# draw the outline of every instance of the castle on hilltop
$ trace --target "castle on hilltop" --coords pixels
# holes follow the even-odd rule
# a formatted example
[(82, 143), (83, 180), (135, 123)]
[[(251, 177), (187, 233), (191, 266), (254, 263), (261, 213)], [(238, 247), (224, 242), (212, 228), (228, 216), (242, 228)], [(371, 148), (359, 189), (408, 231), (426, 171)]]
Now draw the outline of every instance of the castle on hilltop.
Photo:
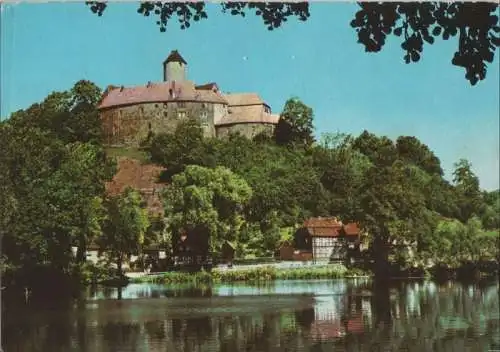
[(154, 83), (150, 82), (145, 85), (127, 88), (109, 85), (105, 91), (98, 107), (103, 125), (104, 140), (107, 145), (114, 146), (136, 146), (152, 133), (173, 132), (179, 121), (194, 118), (199, 119), (206, 137), (222, 137), (232, 133), (239, 133), (249, 138), (261, 133), (272, 133), (279, 120), (279, 115), (272, 114), (270, 106), (263, 101), (257, 93), (233, 93), (229, 94), (221, 92), (216, 83), (210, 83), (198, 85), (187, 79), (187, 63), (177, 50), (173, 50), (163, 63), (163, 82)]

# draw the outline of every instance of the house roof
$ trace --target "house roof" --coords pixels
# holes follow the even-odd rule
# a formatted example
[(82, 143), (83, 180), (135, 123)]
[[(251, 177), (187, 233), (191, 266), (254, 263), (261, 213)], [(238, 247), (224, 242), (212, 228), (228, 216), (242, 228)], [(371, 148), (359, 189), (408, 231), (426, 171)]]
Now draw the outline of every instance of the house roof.
[(344, 231), (346, 235), (357, 235), (361, 232), (360, 231), (358, 224), (354, 223), (349, 223), (345, 225), (344, 226)]
[(172, 50), (168, 57), (165, 59), (164, 64), (168, 63), (169, 62), (179, 62), (184, 64), (187, 65), (187, 63), (177, 50)]
[(336, 237), (344, 234), (348, 236), (355, 236), (359, 235), (360, 230), (356, 223), (349, 223), (344, 225), (341, 221), (334, 217), (319, 217), (315, 218), (310, 218), (304, 221), (303, 227), (306, 228), (309, 234), (314, 237)]
[(187, 81), (173, 81), (150, 83), (146, 85), (131, 87), (123, 87), (109, 86), (104, 93), (100, 103), (97, 109), (104, 109), (114, 107), (144, 103), (186, 101), (227, 104), (227, 102), (221, 94), (212, 90), (204, 88), (200, 89), (196, 89), (194, 82)]
[(318, 227), (321, 228), (340, 227), (342, 226), (342, 222), (337, 219), (336, 217), (314, 217), (312, 218), (306, 219), (303, 224), (304, 227), (310, 228), (314, 228)]

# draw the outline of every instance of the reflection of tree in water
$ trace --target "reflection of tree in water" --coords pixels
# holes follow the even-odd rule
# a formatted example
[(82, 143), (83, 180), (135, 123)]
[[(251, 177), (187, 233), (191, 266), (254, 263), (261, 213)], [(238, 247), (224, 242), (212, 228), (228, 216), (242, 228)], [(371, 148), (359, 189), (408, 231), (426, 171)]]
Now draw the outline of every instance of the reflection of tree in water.
[(144, 324), (144, 328), (149, 339), (153, 341), (158, 340), (164, 340), (166, 337), (165, 328), (166, 330), (166, 325), (164, 321), (149, 321), (145, 323)]
[(72, 335), (71, 327), (68, 320), (61, 316), (59, 319), (50, 321), (48, 324), (40, 325), (36, 325), (36, 322), (28, 322), (20, 326), (2, 326), (3, 343), (2, 344), (6, 351), (69, 351), (71, 348), (71, 339)]
[[(365, 339), (362, 344), (364, 350), (376, 349), (380, 346), (385, 346), (389, 343), (394, 350), (405, 349), (412, 351), (429, 350), (457, 351), (463, 350), (466, 345), (468, 350), (480, 351), (490, 349), (499, 337), (498, 323), (492, 323), (496, 320), (491, 319), (491, 312), (498, 312), (498, 296), (488, 301), (480, 298), (485, 294), (472, 287), (469, 293), (469, 289), (457, 284), (438, 287), (432, 283), (417, 282), (412, 284), (404, 284), (396, 286), (394, 299), (389, 294), (390, 290), (382, 290), (373, 294), (379, 296), (373, 300), (373, 309), (379, 317), (374, 317), (376, 323), (369, 336), (376, 339), (369, 341)], [(389, 312), (385, 313), (381, 312), (381, 302), (389, 305)], [(387, 326), (387, 318), (390, 314), (390, 324)], [(486, 322), (490, 315), (490, 323)]]
[[(500, 341), (498, 318), (499, 299), (497, 286), (446, 284), (440, 286), (424, 281), (388, 285), (386, 290), (376, 286), (350, 287), (343, 296), (322, 297), (321, 304), (305, 309), (259, 313), (253, 315), (211, 316), (176, 319), (156, 315), (152, 318), (146, 315), (135, 324), (132, 315), (123, 311), (123, 315), (109, 315), (105, 304), (103, 309), (92, 313), (84, 304), (75, 310), (54, 311), (39, 319), (33, 316), (13, 325), (4, 325), (4, 333), (12, 342), (3, 345), (7, 351), (45, 351), (56, 352), (73, 350), (72, 341), (78, 345), (76, 351), (174, 351), (178, 352), (199, 351), (249, 351), (288, 351), (292, 352), (321, 350), (372, 351), (383, 350), (434, 351), (481, 351), (494, 348)], [(118, 322), (109, 322), (110, 318), (117, 318)], [(115, 301), (120, 306), (126, 303)], [(318, 314), (318, 308), (324, 312)], [(346, 334), (334, 334), (339, 331)]]
[(315, 312), (313, 307), (309, 308), (298, 311), (295, 312), (295, 319), (299, 326), (307, 330), (309, 330), (311, 326), (315, 319)]
[(212, 288), (209, 286), (205, 286), (199, 285), (201, 286), (180, 287), (172, 288), (164, 291), (164, 297), (188, 297), (192, 298), (211, 297), (212, 295)]
[(107, 351), (114, 352), (132, 351), (140, 349), (139, 341), (141, 336), (140, 337), (142, 324), (126, 322), (128, 323), (116, 322), (107, 322), (101, 327), (100, 332), (103, 345), (107, 345)]
[(73, 329), (70, 299), (49, 300), (45, 302), (40, 299), (18, 305), (14, 303), (8, 310), (2, 311), (2, 347), (7, 351), (67, 351), (71, 349), (71, 340), (74, 335)]

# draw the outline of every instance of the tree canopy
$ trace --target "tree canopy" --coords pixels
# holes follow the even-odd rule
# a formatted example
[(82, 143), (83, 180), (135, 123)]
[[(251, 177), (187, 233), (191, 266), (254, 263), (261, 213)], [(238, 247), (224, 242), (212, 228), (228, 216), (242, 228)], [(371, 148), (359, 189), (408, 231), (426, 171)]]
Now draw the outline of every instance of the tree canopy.
[[(432, 45), (440, 38), (444, 40), (458, 36), (458, 46), (450, 63), (465, 69), (465, 78), (473, 85), (486, 77), (487, 65), (493, 62), (496, 49), (500, 44), (500, 30), (498, 14), (498, 4), (493, 2), (358, 2), (359, 8), (350, 24), (357, 32), (358, 42), (364, 46), (366, 52), (378, 52), (382, 50), (389, 36), (401, 38), (401, 48), (404, 53), (403, 59), (407, 63), (418, 62), (422, 56), (425, 44)], [(305, 21), (310, 17), (309, 2), (221, 2), (221, 11), (230, 15), (245, 17), (249, 11), (262, 18), (264, 24), (270, 31), (278, 28), (290, 18), (294, 17), (301, 21)], [(192, 22), (197, 22), (208, 18), (204, 2), (157, 2), (148, 1), (141, 2), (137, 11), (141, 15), (146, 16), (155, 15), (160, 31), (165, 32), (170, 22), (176, 18), (182, 30), (189, 28)], [(102, 16), (107, 6), (107, 2), (89, 1), (85, 2), (95, 14)]]
[(121, 194), (110, 197), (106, 200), (105, 205), (107, 211), (106, 216), (103, 222), (103, 231), (96, 241), (102, 248), (107, 250), (111, 260), (116, 263), (119, 275), (122, 275), (122, 263), (133, 254), (139, 254), (141, 247), (144, 242), (146, 233), (150, 225), (147, 210), (143, 207), (141, 195), (135, 190), (129, 187)]
[(243, 220), (242, 215), (242, 209), (251, 197), (252, 190), (244, 180), (226, 168), (220, 166), (213, 169), (206, 168), (195, 165), (188, 165), (183, 172), (174, 176), (170, 187), (166, 188), (164, 195), (165, 214), (171, 231), (176, 232), (184, 231), (201, 235), (208, 235), (211, 252), (216, 252), (225, 240), (230, 241), (235, 239)]

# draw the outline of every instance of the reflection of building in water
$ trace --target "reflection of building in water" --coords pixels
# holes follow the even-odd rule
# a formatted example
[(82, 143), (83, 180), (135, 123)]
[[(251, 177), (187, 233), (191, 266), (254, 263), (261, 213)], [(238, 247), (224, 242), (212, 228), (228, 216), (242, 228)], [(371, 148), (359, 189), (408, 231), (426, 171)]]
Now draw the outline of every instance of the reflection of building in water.
[(316, 298), (317, 302), (315, 306), (315, 320), (326, 321), (333, 320), (337, 317), (340, 317), (340, 314), (342, 314), (344, 302), (344, 297), (340, 295), (326, 297), (322, 297)]
[[(314, 320), (311, 325), (310, 333), (312, 338), (316, 340), (322, 340), (341, 337), (348, 333), (353, 334), (362, 333), (364, 330), (364, 321), (362, 312), (358, 310), (353, 307), (349, 307), (347, 303), (347, 295), (335, 295), (337, 296), (323, 297), (319, 298), (314, 308)], [(351, 308), (355, 309), (353, 313)]]

